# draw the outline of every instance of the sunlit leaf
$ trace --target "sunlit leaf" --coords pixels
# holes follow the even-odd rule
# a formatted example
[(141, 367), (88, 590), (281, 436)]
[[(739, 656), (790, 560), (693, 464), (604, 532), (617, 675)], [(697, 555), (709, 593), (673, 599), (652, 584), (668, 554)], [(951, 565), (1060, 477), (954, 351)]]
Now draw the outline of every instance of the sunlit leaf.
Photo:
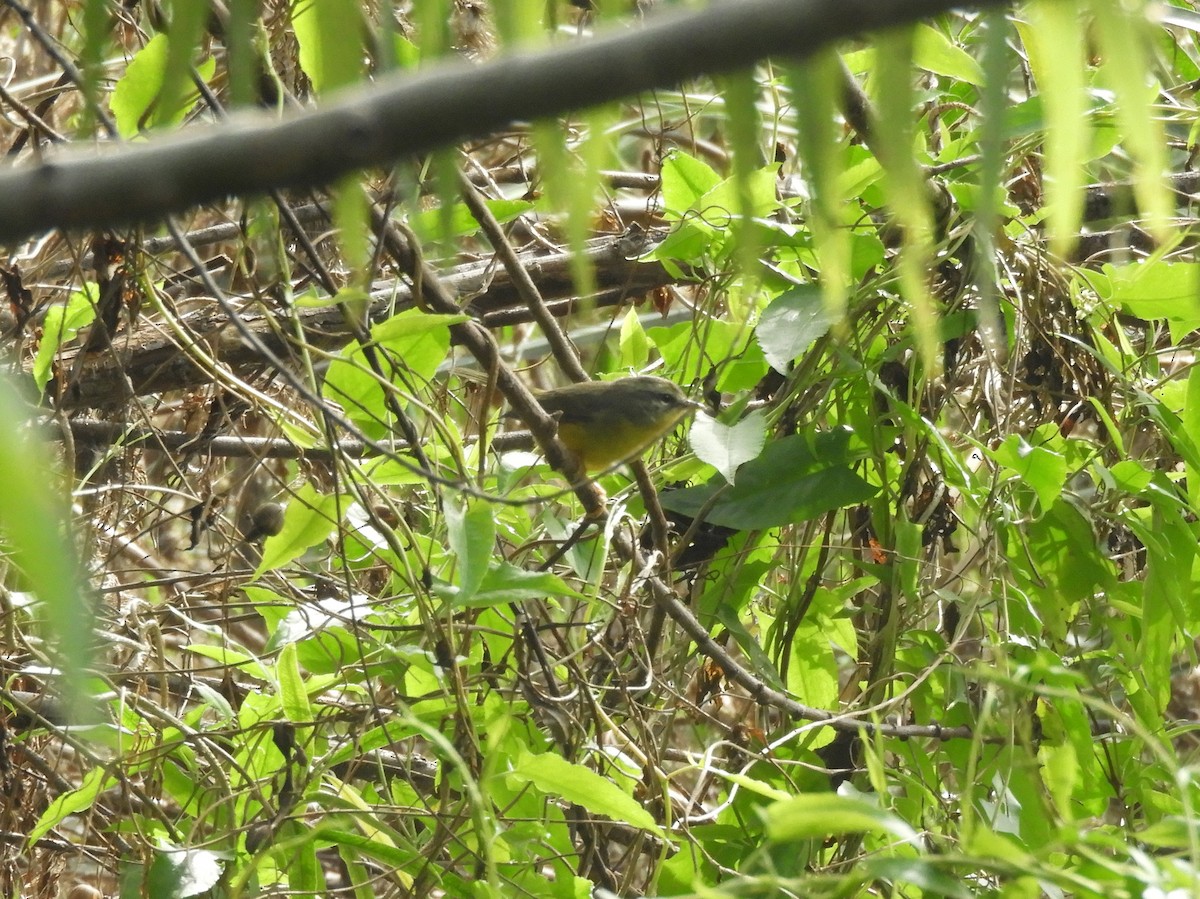
[(292, 0), (291, 9), (292, 26), (299, 46), (299, 58), (301, 66), (318, 93), (323, 93), (355, 83), (361, 78), (364, 69), (362, 34), (366, 32), (359, 5), (353, 0)]
[(466, 601), (478, 590), (488, 573), (488, 566), (494, 549), (495, 531), (494, 509), (487, 503), (476, 499), (464, 498), (462, 504), (451, 498), (444, 506), (447, 524), (447, 539), (451, 550), (458, 560), (459, 601)]
[(334, 494), (321, 494), (311, 485), (303, 484), (287, 504), (282, 530), (278, 534), (268, 537), (264, 544), (263, 554), (255, 573), (255, 578), (297, 559), (311, 547), (324, 543), (337, 527), (348, 503), (345, 498)]
[(759, 410), (749, 414), (740, 421), (732, 425), (725, 425), (703, 412), (696, 415), (689, 433), (689, 441), (698, 458), (716, 468), (730, 484), (735, 484), (738, 467), (758, 457), (766, 441), (766, 414)]
[(610, 781), (588, 768), (568, 761), (553, 753), (534, 754), (523, 751), (507, 774), (512, 778), (529, 783), (541, 791), (579, 805), (591, 812), (647, 830), (658, 831), (658, 825), (641, 804)]
[(903, 841), (914, 843), (918, 842), (918, 835), (906, 822), (868, 802), (831, 793), (821, 793), (794, 797), (768, 806), (766, 813), (768, 838), (779, 843), (856, 832), (879, 832), (889, 834)]
[(1082, 29), (1077, 3), (1072, 0), (1038, 0), (1026, 7), (1027, 20), (1018, 25), (1045, 111), (1045, 165), (1046, 203), (1053, 252), (1064, 256), (1075, 241), (1082, 215), (1086, 149), (1090, 141), (1091, 122), (1085, 88), (1085, 41), (1080, 39)]

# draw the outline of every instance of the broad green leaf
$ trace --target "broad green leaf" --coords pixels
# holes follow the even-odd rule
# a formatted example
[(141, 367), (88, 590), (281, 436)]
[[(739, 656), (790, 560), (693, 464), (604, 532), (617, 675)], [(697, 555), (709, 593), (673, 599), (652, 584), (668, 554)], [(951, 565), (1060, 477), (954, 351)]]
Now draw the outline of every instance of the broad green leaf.
[(359, 833), (321, 826), (319, 835), (322, 840), (326, 840), (335, 845), (349, 848), (387, 866), (401, 882), (411, 882), (413, 876), (407, 871), (414, 863), (423, 859), (420, 851), (415, 848), (398, 848), (391, 842), (384, 842), (367, 833)]
[(1026, 850), (1021, 848), (1019, 839), (1010, 839), (1006, 836), (996, 832), (981, 822), (972, 829), (966, 850), (980, 857), (993, 857), (1007, 862), (1016, 867), (1033, 867), (1034, 861)]
[(579, 805), (591, 812), (643, 829), (658, 832), (660, 829), (652, 816), (633, 798), (610, 781), (588, 768), (568, 761), (554, 753), (534, 754), (523, 751), (508, 773), (509, 777), (528, 783), (542, 792)]
[(889, 834), (905, 842), (917, 844), (919, 837), (908, 824), (893, 814), (865, 801), (832, 793), (803, 794), (771, 805), (765, 811), (767, 837), (774, 842), (786, 842), (851, 833), (873, 832)]
[(834, 708), (838, 700), (838, 661), (831, 643), (831, 636), (824, 627), (816, 624), (810, 625), (807, 616), (797, 630), (788, 649), (790, 656), (787, 672), (786, 687), (792, 695), (800, 697), (807, 705), (823, 708)]
[[(767, 372), (768, 366), (756, 342), (751, 340), (752, 332), (747, 328), (734, 322), (717, 319), (700, 320), (683, 322), (667, 327), (655, 327), (647, 329), (647, 335), (657, 348), (667, 366), (681, 383), (700, 382), (711, 370), (708, 359), (730, 360), (721, 368), (716, 386), (719, 390), (733, 392), (752, 389)], [(705, 356), (695, 353), (697, 328), (704, 336)]]
[[(1188, 375), (1185, 405), (1180, 418), (1183, 429), (1194, 446), (1200, 447), (1200, 368), (1193, 367)], [(1200, 469), (1188, 464), (1186, 472), (1188, 495), (1194, 509), (1200, 509)]]
[[(467, 320), (467, 316), (427, 314), (415, 309), (402, 312), (372, 327), (370, 332), (373, 344), (380, 352), (385, 377), (406, 386), (416, 386), (431, 378), (448, 353), (450, 342), (450, 325)], [(386, 432), (390, 425), (390, 412), (385, 401), (385, 388), (372, 372), (362, 348), (356, 342), (350, 344), (330, 363), (322, 389), (323, 395), (342, 406), (348, 416), (376, 436)]]
[[(754, 177), (765, 161), (759, 143), (762, 130), (762, 123), (757, 104), (760, 89), (751, 68), (730, 74), (719, 80), (723, 87), (728, 130), (732, 151), (733, 174), (732, 181), (736, 201), (729, 208), (741, 218), (742, 225), (734, 233), (739, 269), (752, 276), (756, 272), (760, 241), (757, 236), (757, 230), (746, 226), (758, 215)], [(774, 183), (769, 200), (774, 201)]]
[(1076, 603), (1115, 581), (1112, 563), (1099, 553), (1091, 526), (1077, 510), (1064, 499), (1059, 498), (1037, 519), (1028, 523), (1021, 541), (1012, 534), (1009, 552), (1013, 558), (1026, 558), (1036, 566), (1037, 581), (1030, 586), (1035, 590), (1034, 610), (1045, 628), (1057, 639), (1065, 639), (1074, 616)]
[[(539, 172), (543, 183), (545, 199), (552, 210), (563, 213), (560, 226), (566, 232), (567, 244), (571, 251), (570, 262), (571, 274), (578, 296), (589, 296), (594, 290), (595, 275), (585, 249), (590, 233), (589, 226), (593, 213), (593, 204), (599, 184), (598, 172), (594, 165), (596, 151), (594, 145), (586, 152), (580, 152), (581, 147), (568, 147), (568, 136), (558, 123), (541, 123), (534, 126), (533, 137), (539, 160)], [(594, 127), (585, 129), (584, 145), (591, 144), (596, 138)], [(587, 114), (594, 115), (604, 118), (602, 111)]]
[(292, 24), (299, 48), (300, 65), (319, 94), (359, 82), (364, 70), (364, 48), (362, 38), (366, 31), (360, 6), (353, 0), (292, 0), (291, 9)]
[(721, 178), (710, 166), (679, 150), (672, 150), (661, 163), (661, 186), (664, 210), (669, 219), (677, 221), (687, 210), (692, 209), (700, 198), (721, 183)]
[(316, 895), (325, 889), (326, 883), (322, 867), (317, 855), (317, 841), (321, 832), (319, 827), (310, 827), (298, 820), (290, 819), (282, 822), (275, 840), (274, 847), (285, 864), (288, 880), (288, 889)]
[(748, 414), (743, 420), (732, 425), (725, 425), (703, 412), (697, 413), (689, 432), (689, 441), (698, 458), (714, 467), (731, 484), (735, 484), (736, 472), (740, 466), (758, 457), (766, 441), (766, 413), (762, 410), (757, 410)]
[(239, 673), (248, 675), (264, 682), (273, 682), (273, 678), (270, 674), (258, 661), (248, 654), (224, 647), (193, 643), (185, 647), (187, 651), (215, 661), (222, 667), (236, 668)]
[[(994, 355), (999, 356), (1003, 331), (998, 302), (999, 293), (995, 239), (1000, 209), (1008, 206), (1008, 191), (995, 189), (1002, 184), (1008, 144), (1003, 139), (1009, 99), (1006, 83), (1012, 56), (1009, 46), (1012, 24), (1004, 10), (991, 9), (983, 12), (983, 64), (986, 69), (980, 100), (982, 116), (978, 139), (981, 158), (977, 171), (974, 210), (976, 220), (972, 232), (975, 239), (975, 279), (978, 295), (979, 334)], [(1017, 210), (1011, 210), (1008, 215), (1015, 216)], [(960, 207), (968, 211), (960, 198)]]
[(1167, 850), (1187, 850), (1196, 843), (1196, 820), (1173, 816), (1156, 822), (1135, 835), (1140, 844)]
[(1081, 276), (1108, 308), (1148, 321), (1166, 320), (1174, 340), (1179, 341), (1200, 326), (1200, 264), (1156, 259), (1148, 262), (1139, 262), (1118, 266), (1104, 265), (1100, 272), (1082, 272)]
[(913, 61), (919, 68), (978, 86), (985, 82), (981, 67), (967, 52), (956, 46), (941, 32), (926, 24), (917, 25), (914, 37)]
[(90, 136), (96, 120), (96, 110), (99, 106), (99, 94), (98, 87), (106, 75), (105, 61), (109, 55), (109, 48), (112, 42), (112, 16), (107, 0), (83, 0), (79, 14), (83, 40), (80, 50), (80, 68), (84, 83), (79, 85), (86, 100), (79, 134), (84, 137)]
[(761, 316), (754, 332), (771, 367), (782, 374), (786, 374), (795, 360), (811, 346), (813, 342), (827, 333), (834, 320), (827, 304), (822, 303), (817, 288), (806, 285), (793, 288), (774, 299)]
[(1061, 494), (1065, 482), (1068, 466), (1063, 455), (1042, 447), (1032, 446), (1019, 435), (1010, 435), (998, 448), (990, 453), (996, 462), (1014, 472), (1036, 492), (1042, 509), (1047, 510)]
[(723, 229), (733, 223), (742, 224), (737, 216), (760, 217), (768, 216), (778, 208), (776, 167), (772, 165), (745, 174), (740, 182), (736, 177), (725, 179), (698, 199), (693, 207), (707, 222)]
[[(171, 99), (162, 95), (170, 50), (167, 36), (160, 34), (151, 39), (134, 57), (115, 86), (110, 101), (110, 107), (121, 138), (128, 139), (135, 137), (145, 128), (174, 125), (182, 121), (199, 96), (189, 87)], [(209, 58), (195, 68), (205, 81), (215, 72), (215, 60)]]
[(1146, 488), (1152, 479), (1153, 475), (1142, 463), (1132, 460), (1123, 460), (1115, 465), (1109, 470), (1114, 486), (1123, 492), (1136, 495)]
[(299, 489), (288, 503), (285, 511), (283, 527), (280, 533), (267, 538), (264, 544), (262, 558), (255, 572), (255, 578), (285, 565), (300, 557), (311, 547), (324, 543), (337, 527), (348, 502), (335, 494), (320, 494), (308, 483)]
[(447, 541), (452, 552), (458, 560), (458, 578), (459, 592), (455, 602), (466, 602), (474, 595), (489, 573), (489, 565), (494, 551), (495, 531), (494, 507), (484, 501), (472, 498), (462, 497), (463, 505), (455, 498), (448, 499), (444, 507), (447, 526)]
[(360, 177), (356, 174), (340, 179), (334, 191), (333, 202), (333, 219), (344, 260), (351, 273), (348, 286), (362, 292), (361, 299), (344, 305), (365, 329), (369, 300), (367, 296), (371, 250), (371, 215), (370, 204)]
[(149, 109), (161, 90), (169, 52), (169, 42), (166, 35), (160, 34), (152, 38), (142, 49), (137, 52), (114, 87), (110, 100), (110, 108), (121, 138), (130, 139), (139, 133), (143, 116)]
[(709, 523), (742, 530), (762, 529), (809, 520), (825, 512), (863, 502), (876, 494), (877, 490), (849, 468), (854, 456), (849, 449), (850, 434), (845, 430), (814, 434), (798, 434), (772, 442), (758, 458), (741, 466), (737, 485), (728, 486), (722, 477), (700, 486), (664, 493), (662, 499), (663, 508), (693, 516), (706, 507), (705, 520)]
[(136, 892), (126, 892), (127, 883), (122, 884), (122, 895), (145, 895), (159, 897), (163, 899), (188, 899), (208, 893), (219, 882), (229, 854), (205, 849), (183, 848), (161, 846), (153, 852), (150, 868), (144, 872)]

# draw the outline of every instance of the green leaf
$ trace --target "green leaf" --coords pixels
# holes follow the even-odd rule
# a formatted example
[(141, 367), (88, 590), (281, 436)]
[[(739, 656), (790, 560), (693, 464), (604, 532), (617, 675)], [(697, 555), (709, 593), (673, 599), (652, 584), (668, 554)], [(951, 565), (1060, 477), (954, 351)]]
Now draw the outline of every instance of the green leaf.
[(1158, 108), (1159, 88), (1153, 77), (1156, 62), (1152, 61), (1149, 44), (1151, 26), (1144, 9), (1129, 9), (1115, 0), (1092, 0), (1097, 35), (1105, 58), (1101, 74), (1117, 90), (1117, 114), (1122, 144), (1134, 161), (1134, 191), (1142, 216), (1139, 222), (1161, 243), (1171, 238), (1169, 224), (1174, 214), (1174, 205), (1165, 177), (1168, 170), (1167, 142)]
[(582, 599), (583, 595), (569, 587), (561, 578), (548, 572), (529, 571), (503, 561), (492, 563), (477, 590), (471, 595), (464, 596), (458, 588), (439, 587), (434, 590), (458, 607), (482, 608), (502, 604), (541, 598), (551, 595)]
[(142, 49), (137, 52), (114, 87), (110, 101), (110, 108), (121, 137), (127, 140), (137, 135), (141, 129), (141, 120), (159, 94), (162, 87), (169, 51), (169, 42), (166, 35), (160, 34), (153, 37)]
[(363, 20), (360, 5), (353, 0), (293, 0), (291, 8), (293, 28), (299, 48), (300, 65), (318, 93), (322, 93), (359, 82), (364, 70), (364, 49), (362, 39), (366, 26)]
[(1061, 494), (1067, 474), (1067, 462), (1063, 455), (1042, 447), (1031, 446), (1021, 435), (1009, 435), (996, 450), (989, 452), (994, 460), (1015, 473), (1036, 492), (1042, 509), (1047, 510)]
[[(866, 879), (875, 882), (887, 882), (893, 884), (908, 884), (918, 888), (921, 895), (943, 899), (972, 899), (979, 894), (969, 889), (961, 878), (945, 871), (940, 860), (919, 858), (886, 858), (872, 857), (864, 860), (862, 867)], [(896, 895), (906, 895), (909, 891), (895, 890)]]
[[(746, 69), (731, 73), (719, 79), (724, 95), (729, 140), (732, 150), (733, 176), (731, 180), (733, 189), (733, 201), (726, 207), (740, 217), (739, 225), (733, 233), (739, 268), (744, 272), (754, 271), (758, 265), (758, 247), (768, 242), (759, 237), (759, 229), (747, 226), (759, 214), (757, 194), (761, 196), (763, 155), (759, 143), (762, 132), (762, 120), (758, 108), (758, 101), (761, 90), (752, 70)], [(770, 174), (769, 208), (773, 208), (776, 200), (774, 170)], [(732, 303), (729, 311), (736, 313)]]
[(7, 544), (5, 553), (17, 565), (42, 605), (53, 636), (51, 661), (61, 669), (70, 717), (78, 724), (91, 718), (94, 708), (87, 704), (88, 688), (86, 670), (92, 659), (91, 646), (93, 611), (82, 568), (77, 562), (80, 551), (70, 533), (70, 511), (63, 495), (62, 476), (51, 467), (51, 461), (60, 458), (60, 451), (38, 441), (28, 421), (28, 409), (18, 399), (18, 392), (8, 377), (0, 374), (0, 472), (4, 472), (4, 485), (0, 492), (0, 530)]
[(652, 816), (633, 798), (610, 781), (588, 768), (572, 763), (553, 753), (535, 755), (523, 750), (508, 774), (512, 778), (532, 785), (542, 792), (581, 806), (590, 812), (643, 829), (662, 833)]
[(60, 346), (73, 339), (80, 330), (90, 324), (95, 319), (95, 305), (99, 298), (97, 284), (89, 282), (78, 291), (72, 293), (66, 304), (55, 304), (47, 310), (43, 326), (43, 332), (32, 369), (32, 373), (39, 392), (44, 391), (52, 376), (54, 359)]
[[(123, 139), (132, 139), (145, 128), (174, 125), (182, 121), (197, 99), (198, 93), (191, 88), (178, 90), (175, 97), (166, 97), (163, 92), (170, 50), (167, 36), (160, 34), (151, 39), (133, 58), (113, 90), (110, 106), (119, 133)], [(207, 80), (215, 71), (215, 60), (209, 58), (196, 67), (201, 78)]]
[(677, 220), (697, 203), (702, 196), (720, 184), (722, 179), (712, 168), (699, 160), (679, 150), (674, 150), (668, 153), (661, 166), (661, 183), (664, 211), (670, 220)]
[(117, 782), (116, 777), (107, 774), (103, 766), (98, 766), (85, 773), (78, 788), (62, 793), (53, 799), (30, 831), (28, 837), (28, 845), (32, 847), (51, 830), (68, 817), (90, 809), (100, 793), (110, 788)]
[(1159, 821), (1136, 833), (1136, 838), (1140, 844), (1166, 850), (1186, 850), (1195, 844), (1196, 836), (1196, 823), (1193, 819), (1173, 816)]
[[(1188, 376), (1185, 403), (1180, 419), (1184, 431), (1194, 446), (1200, 447), (1200, 368), (1193, 367)], [(1186, 470), (1188, 495), (1194, 509), (1200, 509), (1200, 470), (1188, 463)]]
[(289, 890), (317, 895), (327, 886), (317, 851), (316, 841), (321, 832), (319, 828), (307, 826), (298, 820), (286, 820), (281, 823), (275, 843), (287, 874)]
[(289, 722), (307, 724), (313, 721), (312, 710), (308, 698), (306, 685), (298, 662), (296, 644), (288, 641), (283, 647), (276, 665), (277, 683), (283, 711)]
[(1082, 277), (1107, 307), (1147, 321), (1166, 320), (1173, 339), (1178, 341), (1200, 327), (1200, 264), (1156, 260), (1148, 262), (1140, 262), (1119, 266), (1104, 265), (1101, 272), (1082, 273)]
[[(437, 235), (439, 239), (461, 238), (474, 234), (480, 230), (480, 226), (464, 203), (452, 204), (448, 217), (440, 208), (427, 209), (410, 215), (409, 220), (414, 232), (419, 235)], [(484, 202), (500, 225), (513, 220), (533, 208), (534, 204), (530, 201), (517, 199), (488, 199)]]
[(737, 485), (726, 486), (723, 478), (704, 485), (663, 493), (663, 508), (693, 516), (706, 506), (705, 520), (709, 523), (742, 530), (762, 529), (810, 520), (828, 511), (864, 502), (879, 491), (848, 468), (853, 456), (849, 449), (850, 434), (847, 429), (817, 434), (799, 434), (772, 442), (758, 458), (741, 466)]
[(929, 25), (923, 24), (918, 26), (914, 35), (914, 46), (913, 61), (919, 68), (978, 86), (985, 82), (981, 66), (967, 52), (953, 44), (947, 36)]
[(370, 204), (360, 177), (354, 174), (340, 179), (333, 191), (333, 220), (339, 243), (345, 262), (352, 274), (349, 286), (363, 294), (356, 302), (346, 303), (339, 290), (339, 296), (365, 329), (369, 298), (366, 294), (371, 251), (371, 213)]
[(455, 601), (464, 603), (471, 598), (487, 577), (494, 548), (495, 532), (495, 520), (493, 507), (485, 501), (463, 497), (464, 505), (460, 506), (456, 499), (450, 498), (445, 505), (445, 513), (447, 524), (447, 541), (452, 552), (458, 560), (459, 594)]
[(820, 267), (820, 282), (826, 308), (834, 315), (843, 313), (850, 284), (851, 251), (849, 230), (843, 227), (843, 197), (839, 189), (838, 178), (845, 165), (845, 155), (839, 152), (840, 134), (837, 124), (837, 110), (841, 95), (841, 66), (836, 51), (826, 50), (789, 69), (789, 86), (794, 97), (803, 97), (805, 101), (795, 103), (798, 126), (798, 151), (810, 196), (810, 219)]
[(287, 506), (284, 517), (283, 527), (279, 534), (270, 537), (265, 541), (262, 558), (255, 572), (255, 578), (289, 563), (304, 554), (309, 548), (324, 543), (336, 528), (347, 503), (346, 499), (334, 494), (320, 494), (310, 484), (304, 484), (295, 494)]
[(874, 74), (878, 114), (876, 147), (885, 173), (883, 184), (891, 212), (900, 228), (902, 247), (897, 267), (901, 292), (911, 311), (911, 328), (921, 357), (927, 368), (935, 369), (940, 358), (935, 305), (928, 289), (928, 276), (933, 257), (934, 223), (930, 202), (929, 184), (919, 166), (913, 150), (917, 142), (915, 100), (911, 74), (914, 34), (913, 29), (897, 28), (881, 34), (877, 41), (877, 69)]
[[(164, 899), (185, 899), (207, 893), (219, 882), (228, 854), (202, 849), (158, 848), (154, 852), (152, 862), (138, 893), (132, 894), (160, 897)], [(126, 894), (124, 883), (122, 893)]]
[(792, 695), (803, 697), (806, 704), (820, 708), (834, 708), (838, 700), (839, 683), (838, 676), (838, 661), (830, 640), (836, 636), (828, 620), (810, 621), (814, 616), (807, 614), (800, 624), (788, 648), (790, 659), (788, 666), (786, 687)]
[(622, 320), (619, 339), (620, 367), (624, 369), (637, 370), (644, 368), (649, 359), (650, 342), (642, 325), (636, 308), (632, 305)]
[(404, 872), (414, 863), (422, 858), (420, 851), (409, 848), (398, 848), (393, 843), (374, 838), (368, 834), (341, 830), (322, 826), (319, 831), (320, 838), (339, 846), (350, 848), (395, 870), (400, 880), (408, 879), (412, 876)]
[[(186, 110), (194, 104), (197, 93), (191, 81), (193, 62), (200, 45), (209, 9), (208, 0), (175, 0), (171, 4), (171, 15), (168, 35), (169, 47), (162, 78), (162, 84), (157, 103), (160, 110)], [(210, 67), (208, 73), (202, 76), (207, 80), (215, 69)], [(155, 124), (163, 123), (158, 119)]]
[(776, 297), (762, 314), (755, 330), (756, 337), (771, 367), (782, 374), (786, 374), (794, 361), (812, 345), (814, 341), (826, 334), (835, 319), (822, 299), (816, 285), (805, 285), (793, 288)]
[(730, 392), (749, 389), (759, 382), (767, 372), (768, 367), (757, 344), (751, 341), (751, 332), (743, 326), (734, 322), (715, 319), (704, 319), (703, 324), (705, 354), (697, 354), (695, 344), (697, 323), (689, 321), (666, 327), (655, 327), (647, 329), (647, 335), (654, 343), (667, 366), (682, 384), (702, 380), (710, 371), (709, 359), (732, 360), (723, 366), (716, 385), (717, 389)]
[(1008, 552), (1015, 558), (1028, 557), (1037, 567), (1035, 607), (1040, 621), (1056, 639), (1065, 639), (1074, 614), (1074, 604), (1091, 595), (1099, 587), (1111, 584), (1115, 581), (1111, 563), (1100, 555), (1090, 523), (1066, 500), (1059, 497), (1041, 517), (1027, 524), (1023, 545), (1013, 536)]
[[(403, 384), (419, 384), (431, 378), (447, 355), (450, 343), (449, 326), (467, 320), (469, 316), (428, 314), (414, 309), (402, 312), (372, 327), (371, 334), (373, 344), (382, 351), (384, 374)], [(385, 402), (385, 388), (376, 378), (367, 361), (362, 347), (356, 341), (345, 347), (329, 366), (322, 388), (323, 395), (342, 406), (349, 417), (377, 435), (389, 428), (390, 413)]]
[(1081, 28), (1077, 3), (1060, 0), (1038, 0), (1026, 7), (1026, 19), (1017, 23), (1042, 100), (1046, 119), (1045, 138), (1045, 166), (1046, 201), (1053, 254), (1067, 256), (1077, 234), (1082, 216), (1086, 170), (1084, 164), (1091, 137), (1091, 125), (1085, 80), (1086, 62), (1084, 55), (1087, 42), (1080, 40)]
[(741, 465), (758, 457), (766, 441), (766, 413), (762, 410), (754, 410), (741, 421), (728, 427), (702, 411), (697, 414), (689, 432), (689, 441), (698, 458), (712, 466), (731, 484), (735, 483), (736, 472)]
[(788, 842), (851, 833), (874, 832), (890, 834), (901, 840), (916, 845), (919, 839), (917, 833), (901, 819), (866, 801), (831, 793), (818, 793), (798, 796), (768, 806), (765, 812), (767, 837), (774, 842)]

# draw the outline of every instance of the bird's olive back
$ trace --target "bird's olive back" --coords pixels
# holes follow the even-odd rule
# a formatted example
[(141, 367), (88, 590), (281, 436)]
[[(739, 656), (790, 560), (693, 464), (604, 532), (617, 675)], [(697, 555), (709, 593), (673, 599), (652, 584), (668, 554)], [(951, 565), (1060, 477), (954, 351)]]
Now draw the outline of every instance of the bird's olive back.
[(679, 387), (672, 382), (653, 376), (640, 376), (609, 382), (585, 382), (547, 391), (538, 395), (539, 401), (549, 414), (560, 413), (560, 421), (564, 423), (584, 423), (651, 426), (673, 411), (687, 406), (688, 402)]

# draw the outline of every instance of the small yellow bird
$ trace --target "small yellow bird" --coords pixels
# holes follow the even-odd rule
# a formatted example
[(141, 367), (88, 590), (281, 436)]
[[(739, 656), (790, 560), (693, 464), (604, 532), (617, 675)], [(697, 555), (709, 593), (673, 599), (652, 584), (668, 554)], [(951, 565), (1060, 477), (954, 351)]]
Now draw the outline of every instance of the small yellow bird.
[[(584, 469), (590, 472), (603, 470), (634, 457), (669, 431), (690, 411), (704, 408), (702, 404), (689, 400), (674, 382), (655, 376), (637, 376), (606, 382), (584, 382), (536, 393), (537, 398), (546, 412), (558, 420), (558, 436), (566, 448), (578, 457)], [(514, 413), (508, 412), (505, 417), (515, 417)]]

